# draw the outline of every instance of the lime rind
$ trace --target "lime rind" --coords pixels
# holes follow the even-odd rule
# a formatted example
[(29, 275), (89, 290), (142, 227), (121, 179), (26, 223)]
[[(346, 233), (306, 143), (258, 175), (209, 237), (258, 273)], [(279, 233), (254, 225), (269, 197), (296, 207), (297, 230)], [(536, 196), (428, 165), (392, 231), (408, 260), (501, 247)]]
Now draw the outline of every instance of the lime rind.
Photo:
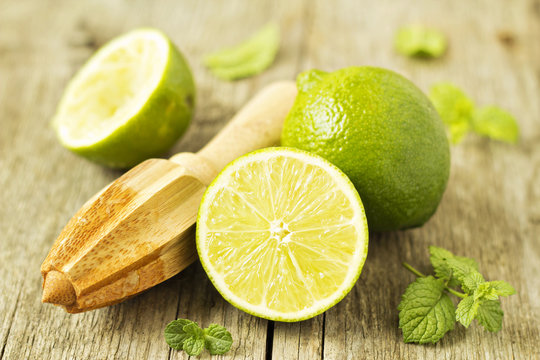
[[(360, 197), (353, 184), (343, 172), (337, 167), (321, 157), (302, 150), (280, 147), (282, 148), (270, 148), (258, 150), (238, 158), (225, 167), (207, 189), (203, 197), (199, 211), (197, 221), (196, 243), (201, 263), (214, 286), (227, 301), (236, 307), (252, 315), (272, 320), (286, 322), (293, 322), (308, 319), (322, 313), (338, 303), (350, 292), (360, 275), (367, 256), (368, 246), (368, 227), (363, 206)], [(205, 250), (203, 242), (206, 238), (207, 233), (201, 224), (206, 223), (209, 204), (221, 187), (220, 182), (229, 177), (234, 170), (252, 161), (261, 160), (267, 160), (275, 156), (287, 156), (306, 161), (321, 167), (325, 170), (332, 173), (332, 179), (338, 182), (340, 190), (346, 194), (348, 199), (354, 199), (351, 203), (355, 209), (355, 213), (352, 223), (356, 224), (356, 230), (360, 231), (357, 236), (358, 242), (352, 255), (351, 267), (338, 289), (331, 296), (316, 302), (311, 306), (300, 311), (286, 313), (270, 309), (265, 306), (258, 306), (248, 303), (243, 299), (231, 292), (212, 264)], [(360, 242), (364, 243), (358, 246)]]

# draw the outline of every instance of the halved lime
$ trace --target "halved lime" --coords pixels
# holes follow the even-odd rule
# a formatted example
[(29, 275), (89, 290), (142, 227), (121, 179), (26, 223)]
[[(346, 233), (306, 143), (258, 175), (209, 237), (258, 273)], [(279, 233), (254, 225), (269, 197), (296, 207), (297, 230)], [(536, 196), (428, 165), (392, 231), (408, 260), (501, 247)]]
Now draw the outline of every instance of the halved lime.
[(139, 29), (118, 37), (104, 46), (84, 65), (67, 86), (52, 123), (62, 144), (70, 150), (91, 160), (113, 167), (125, 168), (130, 167), (145, 159), (161, 155), (167, 151), (186, 130), (192, 117), (195, 97), (195, 88), (190, 70), (182, 55), (162, 32), (154, 29)]
[(269, 148), (250, 153), (230, 163), (209, 186), (203, 198), (199, 211), (197, 225), (197, 247), (201, 262), (209, 277), (222, 296), (237, 308), (257, 316), (277, 321), (299, 321), (318, 315), (337, 303), (351, 290), (360, 274), (367, 254), (368, 232), (365, 214), (360, 198), (353, 185), (343, 172), (323, 158), (303, 151), (284, 148)]

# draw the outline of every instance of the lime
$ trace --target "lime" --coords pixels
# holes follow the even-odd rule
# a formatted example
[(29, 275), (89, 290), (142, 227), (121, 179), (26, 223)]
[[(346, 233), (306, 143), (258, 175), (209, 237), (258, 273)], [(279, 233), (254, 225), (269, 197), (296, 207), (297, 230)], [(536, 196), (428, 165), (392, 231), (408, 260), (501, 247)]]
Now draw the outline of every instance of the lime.
[(450, 160), (449, 147), (443, 124), (429, 99), (410, 81), (390, 70), (372, 67), (350, 67), (331, 73), (313, 70), (300, 74), (297, 80), (299, 94), (284, 124), (282, 135), (282, 145), (295, 147), (318, 154), (336, 165), (349, 176), (363, 200), (370, 230), (377, 231), (402, 229), (423, 225), (436, 210), (446, 186), (449, 175)]
[(120, 36), (104, 46), (81, 68), (68, 85), (58, 107), (53, 123), (60, 141), (68, 149), (91, 160), (111, 167), (128, 168), (148, 158), (164, 154), (186, 130), (192, 117), (195, 97), (195, 88), (189, 67), (181, 54), (162, 32), (152, 29), (139, 29)]
[(215, 286), (225, 299), (238, 308), (256, 316), (279, 321), (299, 321), (318, 315), (337, 303), (350, 291), (359, 276), (367, 254), (368, 234), (367, 223), (360, 198), (352, 183), (339, 169), (322, 158), (300, 150), (283, 148), (269, 148), (250, 153), (230, 163), (209, 186), (200, 205), (197, 223), (197, 247), (201, 263)]

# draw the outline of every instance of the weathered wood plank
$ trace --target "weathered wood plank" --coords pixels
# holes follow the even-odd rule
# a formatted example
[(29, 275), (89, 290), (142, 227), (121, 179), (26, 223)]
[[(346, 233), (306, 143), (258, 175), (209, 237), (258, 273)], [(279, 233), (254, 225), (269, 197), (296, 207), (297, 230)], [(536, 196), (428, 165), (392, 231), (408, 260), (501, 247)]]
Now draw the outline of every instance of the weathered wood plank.
[(273, 359), (304, 359), (308, 360), (321, 358), (323, 350), (323, 335), (325, 313), (314, 318), (304, 321), (296, 323), (274, 323), (274, 332), (272, 352), (271, 354)]

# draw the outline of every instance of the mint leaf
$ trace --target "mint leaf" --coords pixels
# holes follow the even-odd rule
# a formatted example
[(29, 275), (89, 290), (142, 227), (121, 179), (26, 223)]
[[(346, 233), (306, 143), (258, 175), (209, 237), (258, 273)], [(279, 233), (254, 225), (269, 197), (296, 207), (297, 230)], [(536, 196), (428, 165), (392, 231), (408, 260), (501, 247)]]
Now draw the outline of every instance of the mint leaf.
[(443, 279), (449, 281), (447, 286), (454, 287), (459, 285), (459, 281), (452, 277), (452, 271), (446, 262), (447, 259), (454, 256), (451, 252), (445, 249), (435, 246), (429, 246), (430, 257), (430, 261), (434, 269), (436, 276)]
[(448, 295), (444, 293), (445, 285), (443, 280), (428, 276), (429, 277), (418, 278), (412, 283), (407, 288), (398, 307), (399, 313), (399, 327), (402, 329), (405, 343), (414, 342), (422, 344), (427, 343), (434, 343), (444, 336), (445, 333), (454, 328), (455, 316), (454, 306)]
[(487, 136), (494, 139), (511, 143), (516, 143), (519, 136), (519, 129), (515, 119), (511, 114), (502, 109), (495, 106), (486, 106), (474, 111), (472, 118), (472, 127), (473, 131), (481, 135)]
[(202, 338), (196, 338), (190, 337), (185, 340), (184, 344), (183, 349), (188, 355), (193, 356), (199, 356), (204, 348), (204, 339)]
[(193, 322), (184, 326), (183, 329), (184, 331), (189, 337), (185, 339), (183, 349), (188, 355), (193, 356), (198, 356), (202, 351), (204, 347), (204, 334), (203, 330), (199, 327), (197, 323)]
[(475, 299), (488, 300), (497, 300), (498, 296), (496, 291), (488, 282), (484, 282), (484, 283), (479, 284), (477, 288), (474, 292), (474, 297)]
[(501, 296), (507, 296), (515, 294), (515, 289), (511, 285), (504, 281), (492, 281), (488, 282), (485, 282), (479, 285), (475, 292), (475, 297), (480, 299), (489, 300), (497, 300)]
[(184, 326), (194, 323), (192, 321), (185, 319), (178, 319), (169, 323), (166, 327), (164, 331), (165, 340), (170, 347), (177, 350), (182, 350), (185, 340), (191, 336), (184, 331)]
[(436, 246), (429, 246), (430, 260), (434, 269), (435, 273), (438, 277), (449, 281), (448, 286), (451, 287), (461, 285), (461, 281), (455, 276), (454, 271), (448, 263), (448, 259), (455, 259), (459, 264), (463, 264), (459, 267), (467, 266), (469, 268), (476, 270), (478, 269), (478, 265), (475, 260), (469, 258), (457, 256), (453, 255), (450, 251)]
[(488, 331), (495, 332), (499, 331), (502, 327), (503, 312), (501, 308), (500, 301), (496, 300), (489, 300), (484, 302), (479, 306), (478, 310), (477, 319), (480, 324)]
[(446, 36), (441, 32), (435, 29), (428, 28), (420, 25), (410, 25), (400, 29), (397, 33), (394, 41), (396, 50), (403, 55), (413, 57), (418, 57), (435, 58), (443, 55), (447, 47), (447, 43)]
[(435, 273), (438, 277), (447, 280), (451, 280), (447, 285), (452, 287), (460, 284), (456, 279), (452, 278), (452, 272), (450, 268), (446, 262), (447, 259), (453, 257), (453, 254), (449, 251), (439, 247), (435, 246), (429, 246), (430, 257), (430, 261), (434, 269)]
[(446, 262), (447, 258), (452, 258), (454, 255), (449, 251), (445, 249), (435, 246), (429, 246), (430, 257), (430, 261), (437, 275), (442, 278), (449, 279), (451, 275), (451, 271)]
[(508, 296), (512, 295), (516, 293), (516, 290), (508, 283), (504, 281), (491, 281), (487, 283), (494, 289), (494, 290), (498, 296)]
[(472, 117), (475, 106), (472, 100), (460, 89), (456, 86), (448, 82), (440, 82), (432, 86), (429, 95), (429, 97), (440, 116), (442, 121), (447, 125), (450, 131), (450, 141), (455, 144), (460, 142), (469, 130)]
[(193, 322), (186, 324), (183, 328), (184, 332), (191, 337), (196, 338), (203, 338), (204, 334), (203, 330), (199, 327), (197, 323)]
[(218, 51), (205, 57), (204, 63), (215, 76), (224, 80), (233, 80), (248, 77), (260, 73), (272, 64), (279, 48), (280, 37), (278, 25), (272, 24), (268, 24), (243, 43), (236, 46)]
[(232, 343), (232, 337), (230, 333), (222, 326), (215, 324), (211, 324), (208, 328), (204, 329), (204, 337), (205, 347), (209, 350), (210, 354), (214, 355), (219, 354), (223, 354), (230, 350)]
[(479, 301), (474, 298), (474, 296), (467, 296), (461, 300), (458, 305), (456, 312), (456, 320), (460, 322), (464, 326), (467, 328), (475, 317), (476, 317), (480, 303)]
[(483, 276), (477, 271), (472, 271), (468, 273), (463, 277), (462, 285), (462, 289), (467, 293), (470, 294), (475, 292), (479, 285), (485, 282), (485, 280)]
[(465, 277), (471, 273), (477, 272), (477, 268), (475, 267), (476, 263), (474, 260), (467, 258), (454, 256), (454, 257), (447, 259), (446, 262), (451, 270), (454, 277), (462, 284)]
[(223, 354), (230, 350), (232, 343), (232, 336), (224, 327), (216, 324), (212, 324), (206, 329), (201, 329), (197, 323), (187, 319), (177, 319), (168, 324), (165, 329), (165, 340), (170, 347), (177, 350), (183, 350), (190, 356), (199, 356), (205, 347), (206, 347), (212, 355)]

